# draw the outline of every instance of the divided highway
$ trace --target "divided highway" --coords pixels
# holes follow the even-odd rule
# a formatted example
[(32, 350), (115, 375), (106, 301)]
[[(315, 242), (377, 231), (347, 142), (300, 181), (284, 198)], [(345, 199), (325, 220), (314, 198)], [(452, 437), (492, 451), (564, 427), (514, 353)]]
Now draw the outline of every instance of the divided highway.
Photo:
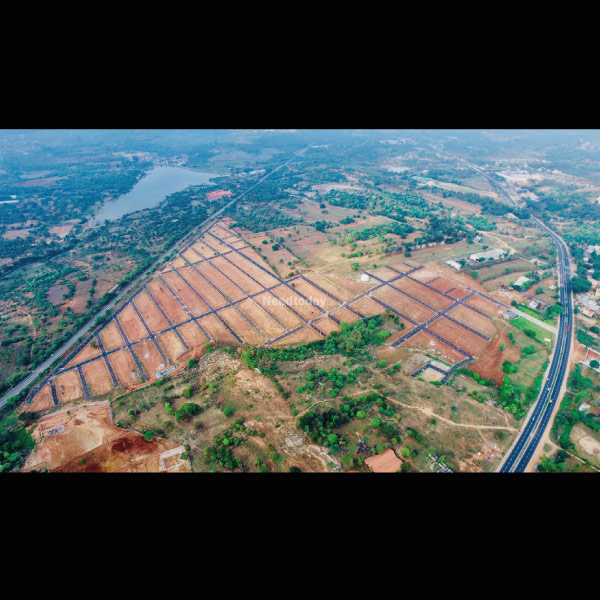
[[(541, 440), (551, 419), (555, 407), (560, 398), (560, 394), (568, 369), (573, 332), (573, 312), (571, 286), (571, 270), (568, 249), (564, 241), (549, 228), (535, 217), (529, 217), (533, 224), (539, 229), (551, 237), (558, 250), (558, 261), (560, 300), (564, 311), (559, 317), (559, 323), (554, 352), (544, 384), (537, 401), (528, 417), (524, 428), (501, 464), (498, 472), (524, 472)], [(468, 165), (489, 181), (495, 190), (515, 208), (520, 208), (518, 203), (511, 197), (504, 187), (479, 168)]]

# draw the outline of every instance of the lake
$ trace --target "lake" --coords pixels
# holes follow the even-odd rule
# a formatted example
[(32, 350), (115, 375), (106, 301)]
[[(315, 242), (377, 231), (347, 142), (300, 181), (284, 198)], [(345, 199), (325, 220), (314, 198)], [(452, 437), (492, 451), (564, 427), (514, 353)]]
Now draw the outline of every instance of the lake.
[(211, 179), (221, 176), (218, 174), (201, 172), (179, 167), (158, 166), (154, 168), (138, 181), (131, 191), (122, 195), (114, 201), (106, 202), (95, 216), (93, 220), (97, 223), (107, 220), (113, 220), (118, 219), (127, 214), (142, 210), (156, 207), (170, 194), (183, 190), (192, 185), (209, 184)]

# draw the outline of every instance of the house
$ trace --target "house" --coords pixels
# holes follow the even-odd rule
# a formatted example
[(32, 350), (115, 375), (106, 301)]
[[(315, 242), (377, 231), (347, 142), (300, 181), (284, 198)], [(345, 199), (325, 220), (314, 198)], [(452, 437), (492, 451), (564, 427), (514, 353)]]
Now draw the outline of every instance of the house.
[(511, 310), (508, 310), (503, 316), (504, 319), (511, 319), (515, 318), (519, 316), (518, 313), (515, 312)]
[(401, 469), (402, 462), (396, 455), (393, 450), (393, 449), (389, 448), (381, 454), (369, 457), (364, 461), (374, 473), (394, 473)]
[(528, 307), (541, 312), (546, 310), (550, 305), (550, 303), (534, 295), (533, 295), (528, 298), (530, 301)]
[(517, 278), (513, 284), (513, 286), (516, 286), (521, 287), (528, 282), (531, 281), (530, 278), (528, 278), (522, 275)]
[(591, 409), (591, 405), (587, 403), (583, 402), (579, 407), (578, 411), (579, 410), (581, 412), (587, 412)]
[(459, 263), (453, 260), (450, 260), (446, 261), (446, 265), (447, 264), (458, 271), (460, 271), (462, 267), (463, 266)]
[(479, 262), (482, 260), (490, 260), (490, 259), (494, 260), (504, 256), (504, 251), (497, 249), (493, 249), (484, 252), (474, 253), (469, 256), (469, 262)]

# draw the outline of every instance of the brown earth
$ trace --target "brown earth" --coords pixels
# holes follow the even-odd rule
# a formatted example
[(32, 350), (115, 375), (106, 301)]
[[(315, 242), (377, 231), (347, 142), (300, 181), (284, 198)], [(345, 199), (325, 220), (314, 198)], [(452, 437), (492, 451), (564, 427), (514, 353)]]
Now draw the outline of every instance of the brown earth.
[(141, 380), (141, 376), (131, 355), (128, 349), (123, 349), (114, 353), (109, 356), (109, 361), (117, 378), (121, 384), (127, 387), (138, 384)]
[(109, 351), (123, 346), (125, 342), (115, 322), (113, 320), (100, 331), (99, 336), (106, 351)]
[(138, 317), (134, 309), (130, 304), (126, 304), (124, 308), (120, 312), (117, 317), (130, 343), (136, 342), (147, 336), (148, 332)]
[(58, 398), (60, 403), (66, 403), (83, 397), (83, 390), (80, 377), (77, 370), (75, 369), (62, 373), (55, 378), (55, 385)]
[(92, 396), (100, 396), (114, 391), (114, 386), (104, 359), (100, 358), (83, 366), (82, 371)]
[[(164, 279), (168, 285), (177, 295), (183, 303), (194, 316), (205, 314), (210, 311), (210, 307), (206, 302), (202, 300), (202, 297), (195, 293), (177, 271), (163, 275)], [(172, 312), (174, 309), (178, 319), (175, 323), (179, 322), (183, 315), (187, 315), (177, 301), (167, 289), (159, 283), (162, 290), (161, 297), (163, 301), (162, 306), (167, 304)]]
[[(161, 307), (172, 323), (177, 324), (189, 319), (189, 316), (181, 306), (177, 300), (167, 289), (159, 279), (154, 279), (147, 284), (153, 296)], [(162, 276), (171, 287), (171, 280), (166, 279), (170, 273)], [(179, 285), (185, 286), (185, 282), (180, 282)], [(178, 295), (179, 291), (175, 290)], [(193, 308), (188, 306), (191, 310)]]
[(262, 308), (252, 300), (246, 299), (237, 305), (238, 310), (240, 310), (268, 336), (268, 338), (273, 339), (285, 333), (285, 329), (278, 324), (266, 311), (271, 309), (268, 307)]
[[(22, 470), (27, 471), (48, 469), (52, 472), (159, 472), (164, 470), (161, 466), (161, 455), (184, 448), (162, 438), (156, 438), (148, 442), (142, 434), (117, 427), (112, 422), (110, 407), (108, 402), (81, 405), (77, 407), (50, 414), (37, 421), (37, 426), (31, 434), (38, 444), (28, 458)], [(188, 461), (179, 461), (171, 471), (190, 472), (190, 466)], [(54, 429), (55, 435), (49, 435)]]
[[(468, 365), (469, 369), (477, 373), (484, 379), (492, 379), (499, 387), (502, 383), (505, 374), (502, 370), (502, 364), (506, 359), (514, 364), (518, 362), (521, 355), (521, 351), (519, 347), (511, 344), (505, 333), (501, 332), (491, 342), (482, 356)], [(500, 345), (504, 344), (504, 351), (500, 351)]]
[(143, 291), (136, 295), (133, 301), (150, 329), (154, 333), (161, 331), (169, 327), (169, 324), (147, 293)]

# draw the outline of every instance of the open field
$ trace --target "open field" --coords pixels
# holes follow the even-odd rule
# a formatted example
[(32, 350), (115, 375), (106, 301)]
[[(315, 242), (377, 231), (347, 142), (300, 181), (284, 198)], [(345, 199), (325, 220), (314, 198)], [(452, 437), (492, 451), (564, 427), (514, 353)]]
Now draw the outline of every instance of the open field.
[[(72, 403), (86, 397), (101, 398), (116, 394), (115, 379), (120, 393), (146, 390), (167, 367), (174, 367), (168, 377), (186, 377), (183, 367), (189, 357), (209, 360), (205, 344), (211, 340), (220, 345), (289, 346), (319, 340), (339, 330), (338, 321), (355, 322), (360, 317), (353, 309), (366, 317), (385, 314), (389, 305), (391, 317), (385, 317), (386, 328), (391, 335), (376, 353), (390, 364), (402, 363), (400, 377), (407, 378), (426, 361), (440, 360), (446, 372), (470, 355), (480, 361), (486, 347), (498, 348), (497, 327), (498, 317), (495, 305), (489, 319), (456, 303), (469, 292), (468, 287), (482, 289), (467, 277), (436, 261), (423, 265), (413, 258), (409, 260), (398, 254), (373, 258), (366, 256), (357, 259), (372, 276), (368, 282), (360, 281), (360, 272), (349, 268), (351, 260), (339, 256), (317, 272), (305, 270), (303, 275), (286, 282), (278, 277), (255, 251), (247, 247), (234, 230), (213, 226), (203, 239), (194, 243), (195, 262), (193, 266), (174, 258), (163, 272), (154, 276), (140, 291), (100, 328), (99, 335), (114, 375), (114, 381), (103, 357), (83, 364), (101, 353), (92, 340), (70, 360), (69, 367), (80, 367), (87, 386), (85, 390), (77, 368), (57, 375), (55, 381), (59, 404)], [(53, 407), (51, 390), (45, 385), (33, 400), (36, 406)], [(454, 305), (448, 315), (491, 338), (490, 343), (460, 325), (436, 314)], [(424, 386), (441, 380), (445, 374), (428, 367), (423, 373)], [(498, 376), (498, 359), (476, 366)], [(474, 306), (490, 305), (484, 298), (474, 297), (467, 301)], [(411, 320), (419, 324), (431, 321), (426, 328), (405, 339), (417, 326)], [(119, 323), (132, 346), (128, 348), (119, 331)], [(328, 462), (315, 450), (318, 460)], [(305, 234), (314, 239), (313, 229)], [(191, 258), (185, 249), (181, 255)], [(435, 338), (434, 332), (446, 340)]]
[[(140, 433), (119, 428), (112, 423), (110, 407), (108, 401), (89, 405), (83, 405), (47, 415), (38, 421), (38, 425), (33, 432), (33, 437), (38, 443), (23, 467), (23, 471), (42, 470), (47, 469), (53, 472), (159, 472), (164, 471), (183, 472), (190, 471), (190, 462), (180, 459), (184, 448), (165, 439), (157, 438), (149, 441)], [(164, 458), (177, 455), (177, 461), (170, 460), (170, 466), (164, 465)]]

